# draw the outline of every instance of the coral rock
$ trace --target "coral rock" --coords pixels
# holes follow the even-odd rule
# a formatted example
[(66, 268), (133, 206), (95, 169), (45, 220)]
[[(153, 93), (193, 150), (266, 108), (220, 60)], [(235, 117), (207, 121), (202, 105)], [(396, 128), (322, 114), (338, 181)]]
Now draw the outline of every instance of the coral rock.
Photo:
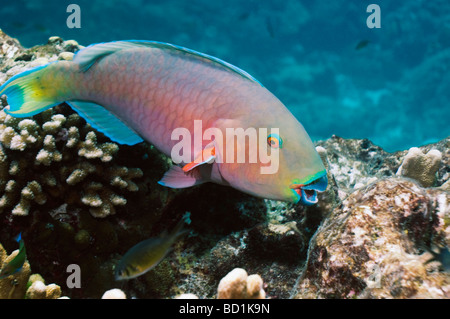
[(442, 155), (440, 151), (434, 149), (425, 154), (417, 147), (414, 147), (409, 150), (397, 172), (397, 175), (408, 177), (414, 179), (420, 183), (424, 187), (430, 187), (434, 185), (436, 181), (436, 173), (438, 170), (442, 159)]
[(431, 188), (429, 192), (410, 181), (396, 178), (389, 178), (377, 182), (356, 191), (343, 201), (341, 207), (336, 207), (320, 227), (311, 241), (306, 268), (297, 287), (297, 298), (411, 298), (415, 297), (440, 298), (449, 298), (450, 275), (430, 261), (428, 250), (433, 250), (435, 246), (441, 246), (449, 225), (445, 222), (450, 215), (450, 194)]
[(45, 285), (44, 281), (39, 280), (35, 280), (27, 290), (26, 293), (26, 298), (31, 299), (57, 299), (61, 297), (61, 289), (58, 285), (54, 284)]
[(239, 268), (235, 268), (222, 279), (219, 284), (217, 298), (220, 299), (265, 299), (265, 293), (263, 289), (263, 281), (259, 275), (254, 275), (248, 276), (246, 270)]

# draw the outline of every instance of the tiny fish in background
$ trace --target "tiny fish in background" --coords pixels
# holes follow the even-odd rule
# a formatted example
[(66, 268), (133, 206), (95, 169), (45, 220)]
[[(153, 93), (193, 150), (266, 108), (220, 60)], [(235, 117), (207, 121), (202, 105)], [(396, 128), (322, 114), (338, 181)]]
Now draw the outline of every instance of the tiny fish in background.
[(17, 255), (8, 263), (4, 265), (0, 272), (0, 279), (2, 279), (14, 274), (20, 271), (21, 270), (26, 259), (26, 251), (24, 242), (22, 238), (21, 233), (19, 233), (19, 234), (16, 238), (16, 240), (19, 244), (19, 251)]
[(355, 50), (360, 50), (366, 47), (367, 47), (370, 42), (369, 40), (362, 40), (355, 46)]
[(274, 19), (270, 17), (266, 17), (265, 23), (266, 27), (266, 29), (268, 33), (271, 38), (275, 38), (274, 23)]
[(172, 246), (178, 238), (189, 231), (183, 229), (184, 223), (190, 224), (189, 213), (186, 213), (178, 223), (170, 234), (164, 233), (159, 237), (150, 238), (139, 243), (129, 249), (119, 262), (115, 270), (115, 280), (122, 280), (135, 278), (147, 272), (159, 264), (170, 251)]
[[(68, 104), (90, 124), (115, 142), (132, 145), (146, 140), (168, 156), (179, 141), (172, 139), (172, 133), (178, 128), (186, 128), (192, 135), (195, 121), (199, 120), (203, 123), (202, 134), (209, 128), (215, 128), (222, 132), (232, 129), (280, 129), (280, 134), (257, 137), (275, 153), (279, 150), (279, 156), (274, 160), (278, 169), (274, 174), (261, 174), (261, 168), (267, 165), (261, 161), (240, 163), (214, 160), (227, 158), (227, 154), (250, 154), (250, 147), (246, 141), (239, 140), (231, 146), (227, 144), (225, 148), (216, 139), (212, 148), (208, 148), (210, 141), (202, 141), (202, 150), (195, 149), (192, 142), (191, 162), (180, 163), (183, 167), (175, 165), (165, 174), (159, 183), (164, 186), (174, 188), (184, 188), (208, 182), (226, 185), (258, 197), (311, 205), (317, 202), (317, 193), (325, 190), (328, 182), (325, 168), (309, 136), (301, 124), (279, 100), (248, 73), (220, 59), (179, 46), (153, 41), (119, 41), (92, 45), (77, 52), (72, 61), (58, 61), (26, 71), (11, 78), (0, 89), (0, 96), (5, 93), (9, 105), (4, 110), (13, 117), (28, 117), (64, 102)], [(215, 155), (200, 163), (196, 160), (206, 153)]]

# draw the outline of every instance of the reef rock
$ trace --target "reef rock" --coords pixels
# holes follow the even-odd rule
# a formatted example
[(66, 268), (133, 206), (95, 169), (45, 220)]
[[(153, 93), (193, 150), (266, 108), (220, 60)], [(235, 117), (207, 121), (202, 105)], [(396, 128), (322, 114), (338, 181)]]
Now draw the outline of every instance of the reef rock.
[(450, 215), (450, 194), (436, 189), (424, 189), (413, 181), (396, 178), (388, 178), (377, 181), (354, 192), (343, 201), (341, 206), (335, 208), (318, 229), (310, 244), (305, 270), (298, 283), (296, 298), (450, 298), (450, 274), (445, 272), (441, 265), (433, 256), (432, 252), (441, 249), (448, 249), (450, 242), (448, 223)]
[(433, 186), (436, 180), (436, 173), (439, 168), (442, 159), (442, 155), (440, 151), (436, 150), (431, 150), (425, 154), (417, 147), (414, 147), (409, 150), (397, 172), (397, 175), (412, 178), (418, 181), (422, 186), (427, 187)]

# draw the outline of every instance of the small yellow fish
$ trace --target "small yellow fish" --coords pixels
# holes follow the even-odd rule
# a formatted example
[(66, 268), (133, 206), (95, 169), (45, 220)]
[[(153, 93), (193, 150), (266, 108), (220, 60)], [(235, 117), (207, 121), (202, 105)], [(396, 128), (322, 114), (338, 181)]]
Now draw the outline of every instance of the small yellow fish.
[(190, 213), (186, 213), (178, 223), (170, 234), (166, 234), (159, 237), (150, 238), (137, 244), (127, 251), (116, 267), (115, 272), (115, 280), (122, 280), (135, 278), (147, 272), (160, 263), (169, 252), (171, 247), (176, 240), (180, 236), (186, 233), (187, 231), (183, 229), (184, 223), (190, 224), (190, 218), (189, 220)]

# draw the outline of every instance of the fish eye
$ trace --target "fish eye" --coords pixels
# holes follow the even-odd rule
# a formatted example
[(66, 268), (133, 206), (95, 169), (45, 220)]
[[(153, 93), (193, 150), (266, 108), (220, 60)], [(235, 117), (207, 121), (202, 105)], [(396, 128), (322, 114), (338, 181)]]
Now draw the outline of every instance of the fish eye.
[(273, 148), (282, 148), (283, 141), (282, 141), (281, 137), (277, 134), (270, 134), (267, 139), (268, 144)]

